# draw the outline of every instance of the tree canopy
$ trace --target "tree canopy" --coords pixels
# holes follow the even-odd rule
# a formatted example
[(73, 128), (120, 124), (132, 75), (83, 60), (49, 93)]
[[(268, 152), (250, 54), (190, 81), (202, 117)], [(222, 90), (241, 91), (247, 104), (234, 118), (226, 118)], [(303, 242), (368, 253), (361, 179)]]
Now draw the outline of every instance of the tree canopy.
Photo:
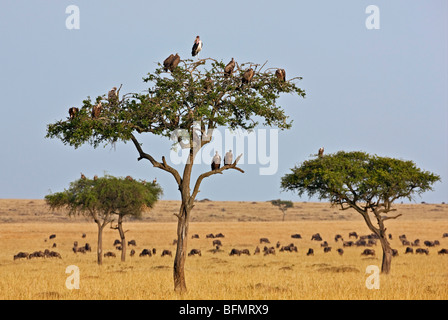
[(343, 207), (359, 204), (366, 209), (370, 208), (375, 205), (388, 209), (395, 200), (401, 198), (413, 199), (415, 195), (420, 195), (425, 192), (433, 190), (431, 186), (441, 178), (437, 175), (417, 168), (414, 162), (373, 155), (358, 151), (354, 152), (341, 151), (334, 154), (326, 155), (322, 157), (305, 161), (300, 165), (291, 169), (291, 173), (284, 176), (281, 181), (281, 189), (298, 192), (299, 197), (306, 193), (309, 197), (317, 196), (318, 200), (328, 200), (333, 204)]
[[(354, 209), (361, 214), (370, 230), (380, 239), (383, 251), (382, 273), (390, 273), (392, 250), (386, 236), (385, 220), (398, 218), (401, 214), (394, 216), (386, 216), (389, 212), (397, 210), (392, 207), (393, 202), (400, 198), (406, 198), (412, 200), (415, 196), (431, 190), (434, 183), (440, 180), (439, 176), (433, 173), (419, 169), (414, 162), (373, 155), (358, 151), (352, 152), (342, 151), (305, 161), (291, 170), (292, 172), (282, 177), (281, 186), (283, 190), (296, 191), (300, 197), (305, 193), (310, 197), (317, 196), (319, 200), (329, 200), (331, 204), (340, 206), (341, 210)], [(372, 223), (372, 219), (376, 220), (377, 224)]]
[[(235, 73), (231, 76), (225, 76), (223, 62), (208, 58), (197, 61), (185, 60), (170, 72), (165, 71), (161, 64), (153, 73), (149, 73), (142, 79), (150, 85), (145, 93), (128, 93), (119, 98), (111, 99), (105, 95), (98, 96), (93, 104), (91, 97), (84, 100), (76, 116), (55, 122), (47, 127), (47, 138), (59, 138), (63, 143), (79, 148), (84, 142), (96, 147), (100, 145), (131, 140), (134, 132), (142, 133), (146, 132), (170, 138), (174, 130), (185, 129), (190, 131), (190, 139), (193, 134), (192, 128), (195, 122), (201, 122), (200, 134), (203, 142), (211, 139), (212, 130), (220, 126), (253, 130), (262, 120), (264, 125), (287, 129), (292, 125), (282, 107), (276, 104), (281, 93), (294, 93), (305, 98), (305, 92), (296, 86), (294, 80), (301, 79), (300, 76), (283, 82), (274, 73), (275, 68), (263, 69), (264, 65), (249, 63), (237, 64)], [(249, 68), (254, 70), (254, 76), (248, 84), (243, 81), (244, 72)], [(97, 117), (92, 116), (93, 107), (101, 102), (101, 114)]]

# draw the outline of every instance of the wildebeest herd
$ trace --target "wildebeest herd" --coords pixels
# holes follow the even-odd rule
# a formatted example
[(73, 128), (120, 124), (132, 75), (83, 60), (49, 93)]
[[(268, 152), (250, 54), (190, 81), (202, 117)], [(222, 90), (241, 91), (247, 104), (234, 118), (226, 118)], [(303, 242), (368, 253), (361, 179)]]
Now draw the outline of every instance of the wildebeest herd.
[[(348, 235), (348, 240), (344, 241), (343, 236), (339, 234), (335, 235), (334, 240), (335, 244), (342, 243), (342, 247), (366, 247), (361, 253), (362, 256), (375, 256), (375, 251), (372, 247), (377, 245), (378, 236), (374, 234), (362, 235), (358, 236), (357, 232), (350, 232)], [(404, 254), (422, 254), (427, 255), (430, 253), (429, 249), (440, 245), (440, 240), (425, 240), (422, 245), (427, 248), (422, 248), (421, 239), (416, 239), (413, 241), (408, 240), (405, 234), (399, 236), (400, 243), (405, 247)], [(260, 237), (259, 243), (253, 251), (253, 255), (261, 254), (265, 255), (276, 254), (276, 251), (281, 252), (299, 252), (297, 246), (292, 242), (286, 245), (282, 245), (278, 240), (275, 246), (265, 246), (271, 243), (269, 239), (265, 237)], [(58, 252), (52, 251), (46, 249), (43, 251), (37, 251), (30, 253), (24, 252), (20, 252), (14, 255), (13, 259), (54, 258), (62, 258)], [(222, 238), (226, 237), (222, 233), (214, 234), (210, 233), (205, 236), (211, 239), (213, 248), (207, 251), (213, 253), (222, 252), (222, 241), (215, 238)], [(311, 236), (311, 241), (315, 241), (319, 242), (323, 252), (327, 253), (331, 252), (332, 248), (326, 239), (325, 241), (320, 234), (316, 233)], [(81, 246), (75, 241), (72, 249), (75, 254), (91, 252), (93, 250), (88, 242)], [(246, 248), (242, 249), (232, 248), (229, 253), (229, 256), (251, 255), (251, 251)], [(157, 248), (149, 249), (145, 248), (140, 252), (139, 257), (150, 257), (157, 254)], [(202, 256), (201, 249), (194, 248), (189, 251), (188, 256)], [(116, 250), (122, 250), (122, 242), (117, 239), (112, 243)], [(164, 248), (161, 252), (161, 257), (168, 256), (172, 257), (172, 251)], [(104, 253), (104, 257), (116, 257), (115, 252), (109, 251)], [(316, 250), (310, 247), (306, 253), (306, 256), (313, 256)], [(448, 249), (442, 248), (436, 252), (440, 255), (448, 254)], [(291, 235), (291, 239), (303, 239), (301, 235), (297, 233)], [(126, 243), (129, 247), (138, 245), (135, 240), (131, 240)], [(344, 253), (344, 248), (338, 248), (335, 250), (341, 257)], [(197, 234), (193, 234), (191, 238), (196, 240), (201, 237)], [(133, 257), (136, 253), (135, 249), (130, 250), (130, 256)], [(394, 257), (399, 254), (397, 249), (392, 249)], [(48, 237), (51, 240), (55, 239), (57, 235), (53, 234)], [(441, 238), (448, 238), (448, 233), (444, 233)], [(55, 248), (58, 245), (54, 242), (51, 248)], [(388, 237), (391, 241), (393, 236), (389, 233)], [(173, 240), (172, 245), (176, 245), (177, 241)], [(261, 244), (265, 244), (262, 250), (260, 247)], [(82, 238), (87, 237), (83, 233)]]

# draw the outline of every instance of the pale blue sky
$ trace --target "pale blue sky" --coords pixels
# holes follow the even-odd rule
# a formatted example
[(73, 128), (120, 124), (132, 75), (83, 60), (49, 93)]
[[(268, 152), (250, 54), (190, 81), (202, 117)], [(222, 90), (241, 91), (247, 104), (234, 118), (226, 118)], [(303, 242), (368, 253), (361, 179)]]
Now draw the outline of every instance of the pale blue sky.
[[(441, 175), (442, 183), (435, 184), (435, 192), (427, 193), (415, 200), (438, 203), (448, 200), (448, 26), (447, 22), (448, 4), (447, 0), (345, 1), (170, 1), (53, 1), (8, 1), (0, 2), (0, 92), (1, 98), (0, 133), (0, 198), (42, 198), (51, 191), (61, 191), (82, 172), (89, 176), (107, 174), (151, 180), (156, 176), (165, 191), (164, 199), (180, 199), (173, 177), (143, 161), (137, 162), (138, 155), (132, 144), (119, 143), (114, 150), (109, 147), (96, 149), (86, 145), (77, 150), (56, 140), (45, 139), (46, 125), (67, 117), (69, 107), (78, 105), (88, 96), (95, 97), (106, 92), (113, 86), (123, 84), (122, 92), (139, 92), (147, 89), (141, 78), (170, 54), (178, 52), (181, 58), (189, 57), (194, 37), (199, 34), (205, 44), (200, 57), (212, 57), (227, 62), (233, 57), (238, 61), (268, 62), (268, 66), (286, 68), (287, 77), (302, 76), (303, 80), (297, 84), (308, 92), (305, 100), (286, 95), (278, 101), (294, 121), (292, 130), (279, 132), (279, 168), (275, 175), (259, 176), (259, 164), (242, 164), (245, 175), (233, 170), (204, 180), (198, 199), (250, 201), (260, 201), (278, 198), (308, 201), (291, 193), (280, 192), (280, 179), (293, 166), (307, 159), (323, 145), (328, 154), (341, 150), (360, 150), (374, 154), (412, 160), (421, 168)], [(162, 138), (148, 136), (141, 139), (145, 150), (160, 159), (162, 155), (169, 155), (170, 142)], [(372, 3), (380, 8), (380, 30), (367, 30), (365, 8)], [(80, 30), (67, 30), (65, 23), (67, 6), (74, 4), (80, 8)], [(194, 169), (196, 176), (210, 167), (207, 163)]]

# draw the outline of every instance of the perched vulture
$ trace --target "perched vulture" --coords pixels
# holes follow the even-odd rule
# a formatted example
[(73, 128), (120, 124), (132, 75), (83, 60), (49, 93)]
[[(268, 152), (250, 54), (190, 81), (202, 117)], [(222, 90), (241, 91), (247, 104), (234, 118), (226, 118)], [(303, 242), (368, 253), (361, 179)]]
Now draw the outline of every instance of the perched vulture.
[(221, 162), (221, 158), (218, 153), (218, 151), (217, 150), (215, 156), (214, 156), (211, 164), (211, 168), (212, 170), (216, 170), (220, 168)]
[(231, 150), (229, 150), (226, 154), (224, 158), (224, 165), (232, 164), (233, 159), (233, 155)]
[(318, 156), (321, 157), (323, 157), (324, 149), (325, 148), (321, 147), (318, 152)]
[(251, 68), (247, 70), (246, 70), (244, 74), (243, 75), (242, 82), (243, 84), (248, 83), (251, 81), (254, 75), (254, 72), (252, 68)]
[(235, 65), (235, 62), (233, 57), (232, 60), (225, 66), (224, 71), (224, 75), (226, 78), (232, 75)]
[(75, 107), (71, 107), (70, 109), (69, 107), (69, 113), (70, 119), (73, 119), (79, 111), (79, 109)]
[(81, 178), (82, 180), (86, 180), (86, 176), (82, 173), (81, 174)]
[(98, 118), (101, 112), (102, 108), (102, 104), (100, 101), (97, 105), (93, 106), (91, 115), (93, 119), (94, 118)]
[(173, 54), (169, 54), (171, 55), (165, 59), (163, 63), (164, 68), (164, 72), (165, 71), (171, 70), (170, 66), (171, 66), (173, 59), (174, 61), (174, 56)]
[(275, 74), (277, 78), (281, 81), (286, 81), (286, 74), (284, 69), (277, 69)]
[(176, 53), (176, 55), (171, 54), (168, 58), (165, 59), (163, 63), (165, 72), (166, 71), (173, 71), (175, 67), (179, 64), (180, 60), (180, 56)]
[(118, 100), (118, 94), (117, 89), (118, 88), (114, 87), (108, 92), (108, 98), (109, 102), (114, 102)]
[(202, 49), (203, 44), (199, 36), (197, 36), (194, 42), (192, 49), (192, 55), (193, 57), (199, 54), (199, 53)]

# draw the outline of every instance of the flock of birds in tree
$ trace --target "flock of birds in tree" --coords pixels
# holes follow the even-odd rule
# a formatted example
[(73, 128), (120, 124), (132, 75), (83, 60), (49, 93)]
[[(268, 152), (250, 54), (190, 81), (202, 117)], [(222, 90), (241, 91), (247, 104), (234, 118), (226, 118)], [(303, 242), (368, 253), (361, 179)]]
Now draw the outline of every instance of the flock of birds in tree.
[[(163, 61), (164, 72), (172, 71), (177, 67), (180, 62), (180, 57), (177, 52), (176, 54), (172, 54)], [(199, 36), (196, 36), (193, 45), (191, 53), (193, 57), (197, 56), (203, 47), (203, 43)], [(250, 83), (255, 73), (253, 69), (249, 67), (243, 74), (241, 80), (242, 84), (246, 84)], [(233, 57), (230, 62), (224, 67), (224, 77), (229, 78), (233, 73), (236, 63)], [(113, 87), (108, 93), (108, 100), (110, 104), (118, 102), (118, 94), (117, 87)], [(103, 107), (101, 101), (92, 107), (91, 117), (95, 119), (99, 118), (101, 112)], [(216, 153), (212, 160), (211, 169), (215, 170), (219, 169), (221, 164), (221, 157), (216, 150)], [(284, 69), (277, 69), (275, 73), (276, 77), (281, 81), (286, 81), (286, 73)], [(225, 154), (224, 165), (231, 164), (233, 157), (231, 150)], [(69, 109), (69, 116), (72, 120), (80, 110), (74, 106)], [(323, 147), (319, 149), (318, 156), (322, 158), (324, 149)]]

